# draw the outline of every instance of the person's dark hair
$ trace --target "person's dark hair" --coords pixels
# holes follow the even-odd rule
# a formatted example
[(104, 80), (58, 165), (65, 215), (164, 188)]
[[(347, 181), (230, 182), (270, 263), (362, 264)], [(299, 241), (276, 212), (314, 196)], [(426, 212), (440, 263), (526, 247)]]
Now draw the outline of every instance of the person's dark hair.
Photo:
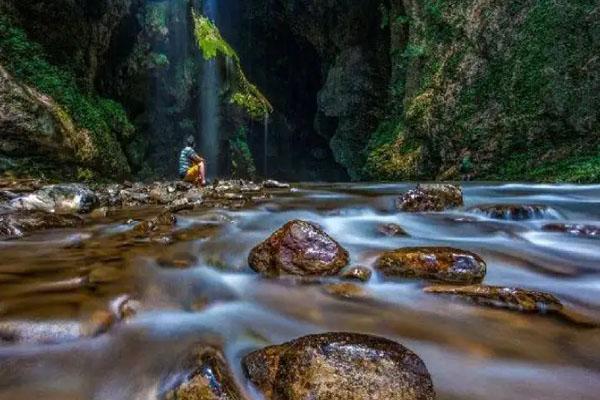
[(195, 140), (193, 136), (191, 135), (187, 137), (185, 142), (187, 146), (192, 147), (194, 147), (195, 143)]

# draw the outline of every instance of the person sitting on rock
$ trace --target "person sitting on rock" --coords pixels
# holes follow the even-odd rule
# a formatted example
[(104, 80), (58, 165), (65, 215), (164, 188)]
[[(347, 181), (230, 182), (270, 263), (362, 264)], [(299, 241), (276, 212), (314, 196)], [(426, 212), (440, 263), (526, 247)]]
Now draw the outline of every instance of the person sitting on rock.
[(198, 155), (194, 149), (195, 143), (194, 137), (190, 135), (186, 140), (186, 147), (181, 151), (179, 161), (179, 173), (181, 178), (186, 182), (197, 184), (199, 186), (206, 186), (205, 171), (205, 162), (203, 158)]

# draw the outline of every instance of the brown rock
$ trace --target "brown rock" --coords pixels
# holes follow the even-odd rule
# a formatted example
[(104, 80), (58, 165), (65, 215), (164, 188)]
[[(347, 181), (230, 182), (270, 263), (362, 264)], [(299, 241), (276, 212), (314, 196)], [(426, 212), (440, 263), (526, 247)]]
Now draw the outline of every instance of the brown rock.
[(278, 181), (274, 180), (267, 180), (263, 182), (262, 186), (267, 189), (289, 189), (290, 185), (286, 183), (282, 183)]
[(459, 287), (442, 285), (428, 287), (423, 290), (428, 293), (457, 296), (474, 302), (481, 305), (497, 308), (502, 308), (529, 313), (540, 313), (540, 314), (561, 312), (564, 309), (562, 303), (553, 295), (546, 293), (516, 288), (511, 288), (481, 285), (475, 285)]
[(399, 225), (392, 223), (388, 223), (390, 224), (385, 224), (378, 226), (377, 231), (381, 234), (385, 236), (392, 237), (404, 236), (408, 236), (407, 232)]
[(396, 202), (397, 209), (406, 212), (439, 212), (449, 208), (461, 207), (464, 204), (462, 191), (460, 187), (448, 184), (420, 184), (414, 189), (409, 191), (400, 197)]
[(376, 268), (387, 276), (395, 276), (411, 278), (420, 278), (460, 284), (480, 283), (486, 275), (486, 263), (477, 255), (470, 252), (452, 248), (442, 247), (419, 247), (417, 248), (404, 248), (382, 254), (376, 262)]
[(557, 212), (550, 207), (545, 205), (517, 204), (501, 204), (499, 205), (483, 205), (470, 208), (468, 211), (473, 213), (482, 214), (492, 219), (513, 220), (517, 220), (517, 221), (534, 219), (555, 218), (559, 216)]
[(164, 399), (169, 400), (242, 400), (244, 399), (236, 385), (232, 374), (228, 367), (224, 358), (220, 352), (212, 348), (202, 347), (195, 351), (186, 362), (187, 375), (179, 386), (168, 392)]
[(370, 281), (373, 272), (369, 268), (361, 266), (353, 266), (348, 269), (341, 274), (342, 279), (350, 280), (354, 280), (364, 282)]
[(367, 294), (363, 288), (357, 284), (351, 283), (345, 282), (347, 283), (338, 283), (330, 284), (323, 286), (323, 290), (328, 294), (337, 297), (345, 299), (363, 299), (367, 298)]
[(568, 224), (556, 223), (554, 224), (547, 224), (543, 226), (542, 230), (549, 232), (554, 232), (565, 233), (577, 236), (581, 236), (593, 238), (600, 238), (600, 226), (595, 225), (573, 224)]
[(326, 276), (335, 275), (348, 264), (349, 256), (347, 251), (328, 235), (315, 225), (305, 221), (295, 220), (287, 223), (262, 243), (257, 246), (251, 251), (248, 262), (255, 271), (269, 275), (288, 274), (304, 276)]
[(66, 214), (58, 214), (48, 213), (41, 211), (18, 211), (12, 213), (0, 215), (0, 240), (14, 239), (22, 237), (31, 232), (41, 230), (59, 228), (65, 228), (74, 227), (82, 225), (83, 221), (79, 216)]
[(177, 220), (174, 214), (167, 211), (160, 214), (156, 217), (143, 221), (136, 225), (133, 230), (137, 234), (146, 234), (157, 231), (161, 228), (170, 228), (176, 225)]
[(307, 336), (282, 345), (269, 347), (249, 354), (242, 361), (246, 373), (250, 379), (263, 393), (267, 400), (325, 399), (330, 400), (425, 400), (435, 399), (435, 395), (430, 375), (421, 359), (405, 347), (389, 340), (372, 336), (349, 333), (328, 333), (324, 334)]

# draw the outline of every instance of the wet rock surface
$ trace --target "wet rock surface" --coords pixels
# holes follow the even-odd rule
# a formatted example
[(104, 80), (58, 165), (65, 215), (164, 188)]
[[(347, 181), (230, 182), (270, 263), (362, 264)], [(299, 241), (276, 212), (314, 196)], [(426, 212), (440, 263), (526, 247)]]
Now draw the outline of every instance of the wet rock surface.
[(352, 266), (346, 270), (341, 273), (341, 278), (347, 280), (353, 280), (362, 282), (366, 282), (370, 280), (372, 276), (372, 272), (369, 268), (362, 266)]
[(88, 213), (94, 209), (98, 204), (99, 200), (96, 194), (86, 186), (78, 184), (61, 184), (47, 186), (27, 195), (15, 198), (10, 203), (11, 207), (18, 210), (32, 210), (61, 213)]
[(341, 283), (328, 284), (323, 286), (323, 291), (327, 294), (336, 297), (344, 299), (357, 300), (367, 299), (368, 295), (362, 286), (354, 283), (345, 282)]
[[(102, 219), (116, 210), (161, 206), (170, 213), (203, 208), (221, 208), (238, 209), (269, 198), (270, 194), (263, 186), (247, 181), (240, 180), (230, 181), (217, 181), (210, 187), (199, 188), (184, 182), (174, 181), (156, 182), (148, 184), (125, 182), (121, 184), (94, 185), (90, 187), (80, 184), (44, 185), (38, 180), (13, 179), (1, 178), (0, 184), (0, 239), (21, 237), (24, 233), (41, 229), (73, 227), (78, 220), (69, 216), (59, 217), (52, 214), (90, 214), (90, 219)], [(145, 231), (156, 231), (156, 221), (145, 221), (135, 228), (138, 232)], [(289, 185), (277, 182), (277, 189), (287, 189)], [(264, 187), (275, 187), (275, 185), (268, 185)]]
[(476, 285), (458, 287), (454, 286), (438, 285), (425, 288), (424, 292), (434, 294), (455, 296), (484, 306), (500, 308), (529, 313), (539, 313), (541, 314), (562, 312), (563, 306), (559, 299), (550, 294), (542, 292), (517, 288), (511, 288), (494, 286)]
[(317, 226), (305, 221), (295, 220), (289, 222), (270, 236), (267, 240), (253, 248), (248, 259), (249, 265), (257, 272), (269, 275), (287, 274), (305, 276), (324, 276), (335, 275), (349, 263), (349, 253), (344, 249), (333, 239)]
[(401, 211), (406, 212), (439, 212), (449, 208), (454, 208), (463, 206), (464, 202), (461, 188), (457, 186), (449, 184), (419, 184), (416, 188), (409, 191), (396, 200), (396, 208)]
[(388, 223), (390, 224), (385, 224), (377, 226), (377, 232), (382, 235), (390, 237), (395, 237), (408, 236), (407, 232), (403, 229), (400, 225), (392, 223)]
[(553, 223), (555, 224), (547, 224), (542, 227), (543, 231), (552, 232), (564, 233), (572, 235), (593, 238), (600, 238), (600, 226), (596, 225), (575, 224)]
[(265, 180), (262, 185), (264, 188), (271, 189), (286, 189), (290, 188), (290, 184), (280, 182), (275, 180)]
[(183, 381), (176, 388), (172, 389), (164, 396), (164, 400), (241, 400), (246, 399), (241, 394), (223, 356), (220, 351), (210, 347), (200, 347), (193, 352), (185, 362), (184, 368), (186, 372)]
[(400, 344), (378, 337), (348, 333), (328, 333), (303, 337), (282, 345), (269, 347), (249, 354), (243, 360), (243, 366), (248, 377), (261, 391), (267, 400), (324, 399), (333, 400), (429, 400), (435, 398), (432, 381), (425, 365), (418, 356)]
[(480, 214), (492, 219), (509, 220), (522, 221), (536, 219), (557, 219), (559, 216), (558, 212), (549, 206), (545, 205), (527, 204), (502, 204), (498, 205), (482, 205), (469, 208), (468, 211), (473, 213)]
[(486, 264), (478, 255), (468, 251), (446, 247), (412, 247), (410, 248), (403, 248), (383, 253), (376, 261), (376, 268), (386, 276), (393, 277), (418, 278), (460, 284), (480, 283), (486, 275)]
[(83, 219), (78, 216), (65, 214), (60, 215), (39, 211), (19, 211), (0, 215), (0, 240), (15, 239), (20, 238), (31, 232), (41, 230), (57, 228), (69, 228), (83, 225)]

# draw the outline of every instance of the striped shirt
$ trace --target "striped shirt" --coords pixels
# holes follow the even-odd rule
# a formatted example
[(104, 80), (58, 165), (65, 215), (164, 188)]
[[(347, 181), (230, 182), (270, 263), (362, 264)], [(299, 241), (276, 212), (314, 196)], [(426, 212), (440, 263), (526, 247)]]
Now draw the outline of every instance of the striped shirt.
[(192, 158), (198, 155), (192, 148), (188, 146), (183, 149), (180, 154), (179, 161), (179, 172), (180, 176), (185, 176), (192, 163)]

